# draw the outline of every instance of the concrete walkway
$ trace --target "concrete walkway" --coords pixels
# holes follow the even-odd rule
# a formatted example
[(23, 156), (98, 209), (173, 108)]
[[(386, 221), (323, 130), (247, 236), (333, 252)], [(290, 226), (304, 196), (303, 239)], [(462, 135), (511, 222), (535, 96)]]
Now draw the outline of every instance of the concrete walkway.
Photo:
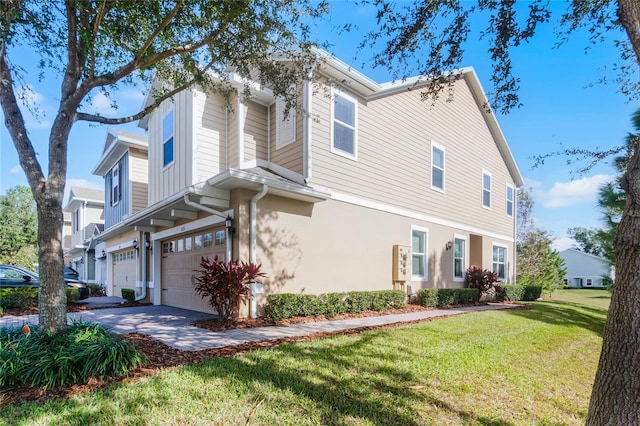
[[(325, 332), (336, 332), (351, 329), (399, 323), (438, 317), (458, 315), (463, 313), (514, 308), (518, 305), (500, 304), (487, 305), (441, 310), (435, 310), (349, 319), (289, 325), (228, 330), (224, 332), (214, 332), (193, 326), (195, 322), (216, 317), (214, 315), (165, 306), (147, 306), (90, 310), (67, 314), (69, 321), (76, 320), (103, 323), (119, 333), (140, 333), (178, 349), (191, 351), (229, 346), (250, 342), (266, 341), (289, 337), (296, 337)], [(26, 323), (38, 324), (37, 314), (28, 316), (6, 317), (0, 318), (0, 327), (19, 327)]]

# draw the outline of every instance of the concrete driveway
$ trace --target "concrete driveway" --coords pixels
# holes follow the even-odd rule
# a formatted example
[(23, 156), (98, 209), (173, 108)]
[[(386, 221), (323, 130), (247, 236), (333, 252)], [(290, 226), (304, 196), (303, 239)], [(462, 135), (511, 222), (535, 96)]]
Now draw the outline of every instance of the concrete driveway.
[[(214, 332), (193, 326), (195, 322), (216, 317), (214, 315), (165, 306), (146, 306), (98, 309), (67, 314), (69, 321), (76, 320), (105, 324), (118, 333), (138, 333), (147, 335), (172, 347), (183, 350), (198, 350), (236, 345), (248, 342), (268, 341), (282, 338), (302, 336), (324, 332), (334, 332), (357, 328), (383, 325), (448, 316), (480, 311), (506, 309), (517, 307), (517, 305), (498, 304), (439, 310), (420, 311), (408, 313), (299, 324), (291, 325), (228, 330), (224, 332)], [(38, 315), (27, 316), (7, 317), (0, 317), (0, 327), (20, 327), (26, 323), (38, 324)], [(91, 303), (100, 303), (98, 299)]]

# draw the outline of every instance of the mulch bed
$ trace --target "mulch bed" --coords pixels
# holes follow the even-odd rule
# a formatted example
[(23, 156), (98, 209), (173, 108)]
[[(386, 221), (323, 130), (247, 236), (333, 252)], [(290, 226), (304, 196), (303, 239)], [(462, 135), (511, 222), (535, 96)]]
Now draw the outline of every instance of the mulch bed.
[[(338, 335), (355, 335), (368, 330), (379, 329), (389, 329), (433, 320), (440, 317), (372, 327), (364, 327), (335, 332), (322, 332), (306, 336), (282, 338), (266, 342), (252, 342), (220, 348), (195, 351), (185, 351), (173, 348), (160, 342), (151, 339), (147, 336), (135, 333), (122, 335), (131, 341), (135, 348), (146, 356), (148, 363), (143, 367), (135, 369), (127, 375), (116, 378), (101, 379), (91, 379), (88, 383), (50, 390), (44, 390), (27, 386), (22, 386), (0, 394), (0, 405), (14, 404), (23, 401), (42, 402), (58, 398), (67, 398), (74, 395), (109, 386), (110, 384), (134, 381), (157, 374), (161, 370), (191, 365), (214, 357), (228, 357), (241, 354), (260, 349), (277, 347), (282, 344), (308, 341)], [(214, 320), (201, 321), (194, 325), (214, 331), (223, 331), (235, 328), (244, 328), (281, 325), (342, 319), (431, 310), (417, 305), (409, 305), (401, 309), (391, 309), (383, 312), (373, 311), (368, 311), (358, 314), (345, 314), (330, 318), (324, 317), (298, 317), (280, 321), (276, 323), (262, 319), (238, 319), (228, 324), (221, 324)], [(529, 305), (520, 305), (520, 309), (529, 309)], [(37, 309), (27, 311), (32, 314), (37, 314)], [(24, 314), (22, 310), (20, 315)]]

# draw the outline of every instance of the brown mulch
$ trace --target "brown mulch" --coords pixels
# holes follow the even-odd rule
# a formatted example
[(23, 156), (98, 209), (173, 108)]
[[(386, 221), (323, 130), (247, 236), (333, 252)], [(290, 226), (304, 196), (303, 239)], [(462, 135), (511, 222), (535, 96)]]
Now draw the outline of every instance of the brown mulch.
[[(185, 351), (174, 348), (152, 339), (145, 335), (133, 333), (122, 336), (129, 339), (136, 349), (145, 355), (148, 361), (145, 366), (132, 370), (129, 374), (117, 378), (99, 379), (91, 379), (88, 383), (50, 390), (44, 390), (27, 386), (21, 386), (0, 394), (0, 406), (17, 403), (22, 401), (41, 402), (59, 398), (66, 398), (78, 394), (109, 386), (109, 384), (136, 381), (142, 378), (157, 374), (161, 370), (190, 365), (217, 357), (228, 357), (241, 354), (260, 349), (277, 347), (282, 344), (308, 341), (338, 335), (355, 335), (368, 330), (379, 329), (389, 329), (433, 320), (441, 317), (370, 327), (364, 327), (334, 332), (323, 332), (305, 336), (284, 338), (262, 342), (251, 342), (220, 348), (195, 351)], [(322, 317), (298, 317), (280, 321), (276, 323), (262, 319), (238, 319), (226, 325), (221, 324), (214, 320), (201, 321), (193, 325), (215, 331), (223, 331), (235, 328), (244, 328), (281, 325), (342, 319), (431, 310), (417, 305), (409, 305), (401, 309), (390, 309), (383, 312), (373, 311), (368, 311), (358, 314), (345, 314), (330, 318)], [(520, 305), (519, 309), (530, 309), (530, 305)]]

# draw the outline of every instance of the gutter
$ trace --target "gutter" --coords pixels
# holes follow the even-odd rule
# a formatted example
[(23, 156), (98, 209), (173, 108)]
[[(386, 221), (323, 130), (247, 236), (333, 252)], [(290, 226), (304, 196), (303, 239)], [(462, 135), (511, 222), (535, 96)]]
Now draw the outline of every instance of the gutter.
[[(250, 205), (250, 262), (255, 265), (257, 261), (257, 202), (265, 196), (269, 189), (268, 184), (263, 184), (261, 191), (257, 193), (251, 198)], [(257, 284), (253, 281), (251, 284), (251, 293), (250, 314), (251, 318), (257, 318), (257, 305), (256, 296)]]

